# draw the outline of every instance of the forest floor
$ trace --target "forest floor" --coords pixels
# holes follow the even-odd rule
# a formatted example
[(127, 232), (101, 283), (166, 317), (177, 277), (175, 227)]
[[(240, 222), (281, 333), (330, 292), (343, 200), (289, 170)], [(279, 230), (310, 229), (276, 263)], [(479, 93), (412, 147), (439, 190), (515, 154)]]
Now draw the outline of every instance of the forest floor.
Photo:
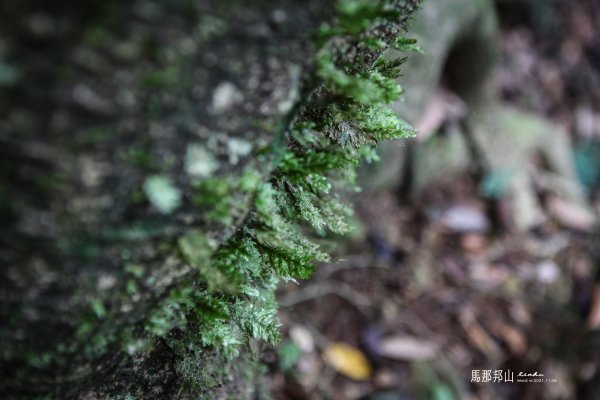
[[(491, 201), (481, 197), (477, 179), (467, 173), (427, 188), (415, 201), (402, 201), (396, 193), (381, 193), (357, 204), (357, 217), (367, 229), (366, 240), (352, 240), (336, 250), (337, 262), (319, 266), (315, 277), (298, 285), (290, 284), (280, 290), (283, 339), (279, 347), (265, 351), (264, 360), (270, 367), (268, 383), (275, 399), (360, 399), (383, 400), (416, 399), (543, 399), (600, 398), (600, 302), (598, 233), (586, 232), (586, 219), (566, 203), (558, 206), (540, 189), (538, 193), (547, 215), (546, 222), (532, 232), (518, 232), (504, 220), (510, 211), (502, 201)], [(588, 190), (590, 204), (600, 211), (600, 5), (583, 1), (557, 3), (553, 12), (532, 8), (527, 12), (507, 6), (499, 8), (502, 24), (499, 46), (503, 52), (494, 77), (505, 101), (519, 108), (536, 113), (564, 127), (571, 134), (581, 182)], [(537, 374), (538, 383), (518, 383), (518, 372)], [(504, 381), (513, 373), (513, 382)]]

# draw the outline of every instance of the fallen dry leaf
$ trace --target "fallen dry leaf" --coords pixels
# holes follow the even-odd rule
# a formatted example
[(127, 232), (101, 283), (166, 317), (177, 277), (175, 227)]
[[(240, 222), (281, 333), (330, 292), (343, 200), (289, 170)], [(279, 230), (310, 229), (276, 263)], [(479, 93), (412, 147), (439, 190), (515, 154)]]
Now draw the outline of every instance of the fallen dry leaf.
[(398, 360), (428, 360), (433, 358), (437, 355), (438, 345), (428, 340), (424, 340), (409, 336), (393, 336), (391, 337), (385, 338), (380, 341), (378, 351), (381, 356)]
[(499, 320), (492, 321), (492, 328), (496, 334), (504, 340), (508, 346), (512, 354), (523, 354), (527, 349), (527, 340), (521, 329), (517, 327), (509, 325)]
[(461, 247), (466, 251), (470, 253), (478, 253), (482, 251), (485, 247), (487, 243), (486, 237), (480, 234), (474, 233), (467, 233), (461, 237), (460, 242)]
[(555, 196), (549, 198), (547, 206), (551, 214), (562, 226), (579, 231), (586, 232), (591, 232), (597, 222), (594, 214), (586, 208), (578, 204), (570, 202)]
[(383, 369), (378, 371), (374, 378), (375, 385), (379, 388), (390, 388), (394, 387), (397, 383), (399, 378), (397, 374), (392, 370), (387, 369)]
[(476, 320), (475, 316), (471, 310), (462, 310), (459, 315), (459, 320), (468, 337), (469, 341), (477, 348), (483, 352), (491, 360), (497, 360), (501, 358), (502, 352), (501, 350), (494, 340), (483, 326)]
[(325, 349), (323, 356), (325, 361), (338, 372), (343, 375), (356, 380), (365, 380), (369, 379), (372, 373), (372, 368), (370, 363), (361, 351), (354, 347), (344, 343), (334, 342)]
[(597, 284), (594, 291), (591, 310), (588, 316), (587, 325), (589, 330), (600, 330), (600, 284)]

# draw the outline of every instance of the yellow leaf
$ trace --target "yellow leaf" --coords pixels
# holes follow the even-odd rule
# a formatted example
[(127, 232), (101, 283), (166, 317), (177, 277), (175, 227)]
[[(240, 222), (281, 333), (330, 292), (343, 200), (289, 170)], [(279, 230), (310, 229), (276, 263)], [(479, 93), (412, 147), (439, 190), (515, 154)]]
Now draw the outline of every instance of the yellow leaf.
[(350, 378), (357, 380), (366, 380), (371, 376), (372, 368), (369, 362), (362, 352), (354, 347), (343, 343), (333, 343), (326, 348), (323, 355), (326, 362), (330, 365), (338, 372)]

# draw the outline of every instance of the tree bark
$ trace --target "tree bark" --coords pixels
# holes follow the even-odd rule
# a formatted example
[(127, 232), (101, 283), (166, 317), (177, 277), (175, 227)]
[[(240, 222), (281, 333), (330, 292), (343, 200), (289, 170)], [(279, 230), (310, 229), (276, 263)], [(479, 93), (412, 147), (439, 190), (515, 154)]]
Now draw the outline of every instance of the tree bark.
[[(3, 398), (227, 398), (260, 398), (256, 362), (247, 350), (229, 366), (211, 348), (204, 348), (187, 373), (200, 368), (196, 386), (182, 379), (181, 352), (172, 348), (181, 332), (172, 328), (163, 338), (150, 335), (146, 328), (149, 315), (179, 288), (205, 286), (182, 254), (178, 241), (191, 231), (202, 233), (204, 242), (214, 251), (239, 231), (253, 209), (250, 195), (240, 187), (229, 188), (230, 206), (219, 218), (211, 218), (197, 193), (197, 179), (242, 179), (249, 171), (262, 182), (269, 181), (282, 151), (288, 146), (288, 128), (305, 110), (308, 99), (320, 95), (314, 64), (320, 47), (313, 39), (322, 23), (335, 21), (334, 3), (312, 0), (301, 3), (293, 0), (246, 2), (237, 0), (177, 1), (143, 0), (134, 2), (102, 1), (73, 2), (9, 1), (0, 4), (0, 153), (0, 315), (1, 393)], [(380, 51), (369, 50), (363, 43), (332, 37), (330, 48), (341, 49), (335, 56), (359, 68), (370, 65)], [(416, 1), (392, 1), (403, 13), (396, 21), (377, 24), (367, 35), (388, 41), (398, 35)], [(121, 345), (142, 346), (129, 352)]]

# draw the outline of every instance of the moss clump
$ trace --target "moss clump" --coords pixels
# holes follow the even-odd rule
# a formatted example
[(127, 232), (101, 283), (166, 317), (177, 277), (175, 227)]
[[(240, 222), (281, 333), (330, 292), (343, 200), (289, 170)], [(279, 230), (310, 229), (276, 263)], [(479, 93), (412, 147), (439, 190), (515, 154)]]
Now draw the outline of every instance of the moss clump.
[[(239, 179), (202, 179), (196, 183), (196, 204), (207, 209), (209, 218), (224, 224), (231, 223), (236, 204), (231, 195), (233, 188), (240, 187), (254, 199), (244, 225), (221, 247), (213, 250), (201, 232), (191, 231), (177, 240), (184, 262), (197, 269), (201, 279), (183, 288), (172, 291), (149, 319), (145, 330), (168, 340), (182, 358), (178, 368), (186, 372), (199, 362), (197, 352), (210, 347), (227, 360), (238, 354), (240, 345), (256, 339), (275, 343), (279, 338), (274, 291), (279, 280), (306, 279), (314, 272), (314, 262), (328, 260), (329, 256), (320, 250), (318, 240), (309, 238), (302, 227), (309, 226), (317, 236), (333, 233), (342, 234), (349, 230), (347, 219), (352, 210), (335, 190), (341, 186), (354, 188), (354, 167), (365, 157), (373, 158), (373, 146), (383, 140), (413, 136), (413, 129), (388, 108), (389, 103), (398, 99), (402, 91), (395, 81), (403, 59), (389, 60), (380, 59), (356, 72), (335, 61), (335, 54), (325, 44), (316, 62), (318, 88), (290, 128), (288, 149), (279, 158), (270, 182), (263, 184), (255, 173), (246, 173)], [(339, 2), (340, 20), (331, 30), (358, 40), (368, 24), (364, 22), (396, 15), (385, 8), (372, 8), (364, 2), (354, 8), (347, 1)], [(186, 373), (190, 385), (211, 383), (206, 374)], [(174, 330), (181, 331), (185, 339), (171, 339), (168, 334)], [(352, 12), (361, 13), (365, 6), (371, 11), (355, 20), (350, 16)]]
[[(136, 22), (136, 28), (84, 34), (95, 53), (102, 49), (102, 63), (91, 65), (88, 79), (54, 91), (77, 94), (78, 107), (95, 116), (91, 123), (81, 111), (54, 118), (51, 107), (40, 121), (56, 120), (60, 138), (51, 144), (67, 142), (75, 155), (68, 171), (77, 170), (78, 162), (91, 172), (81, 184), (78, 174), (65, 177), (65, 192), (57, 191), (43, 210), (58, 209), (60, 231), (58, 255), (42, 256), (56, 272), (63, 267), (78, 281), (51, 283), (63, 297), (61, 306), (69, 311), (63, 334), (36, 347), (45, 350), (22, 355), (10, 349), (1, 354), (10, 364), (27, 366), (16, 374), (16, 391), (21, 390), (33, 370), (42, 381), (62, 380), (89, 391), (91, 397), (148, 393), (160, 398), (169, 378), (179, 379), (184, 393), (209, 396), (229, 373), (221, 367), (238, 355), (247, 356), (253, 339), (276, 343), (279, 333), (274, 294), (278, 282), (311, 277), (316, 263), (330, 259), (318, 244), (323, 236), (348, 232), (351, 209), (343, 199), (343, 190), (355, 190), (354, 169), (363, 158), (374, 159), (374, 147), (380, 140), (411, 136), (412, 130), (386, 106), (403, 92), (393, 81), (403, 60), (378, 59), (388, 42), (394, 39), (416, 1), (384, 1), (342, 0), (337, 3), (335, 19), (317, 34), (318, 52), (306, 38), (290, 40), (296, 33), (283, 26), (273, 30), (275, 46), (269, 41), (269, 62), (255, 55), (264, 53), (265, 42), (254, 37), (240, 45), (236, 21), (247, 21), (247, 13), (232, 11), (232, 22), (215, 19), (207, 32), (196, 32), (205, 48), (197, 50), (187, 31), (201, 28), (189, 14), (210, 14), (213, 10), (202, 2), (148, 2), (139, 7), (123, 7)], [(144, 54), (144, 61), (112, 60), (110, 42), (116, 40)], [(260, 80), (272, 75), (271, 87), (281, 90), (249, 90), (245, 81)], [(288, 41), (301, 47), (311, 57), (297, 57), (288, 63)], [(53, 383), (34, 392), (67, 394), (71, 388)], [(114, 61), (119, 80), (112, 85), (94, 75), (104, 77)], [(61, 201), (84, 185), (79, 202)], [(81, 143), (68, 141), (74, 131), (87, 132)], [(14, 330), (35, 325), (19, 316)], [(169, 25), (165, 35), (155, 34), (157, 23)], [(270, 7), (256, 7), (261, 16), (271, 16)], [(222, 69), (215, 55), (232, 59)], [(227, 18), (231, 8), (215, 10), (215, 14)], [(40, 130), (39, 142), (55, 137)], [(32, 343), (10, 338), (23, 349)], [(248, 79), (238, 76), (253, 70), (260, 71)], [(300, 86), (299, 65), (307, 70)], [(247, 28), (251, 34), (261, 32), (262, 26)], [(221, 46), (221, 34), (232, 46)], [(7, 338), (12, 327), (0, 333)], [(28, 188), (21, 193), (28, 202)], [(294, 1), (285, 6), (297, 10)], [(197, 116), (199, 106), (207, 112)], [(19, 212), (7, 208), (2, 214)], [(18, 124), (28, 118), (14, 118)], [(124, 378), (110, 374), (117, 370)], [(187, 80), (172, 80), (179, 75)]]
[[(165, 338), (182, 358), (178, 368), (189, 371), (191, 365), (198, 365), (197, 352), (209, 347), (227, 360), (238, 354), (240, 345), (252, 340), (263, 340), (273, 343), (279, 338), (274, 291), (279, 280), (306, 279), (314, 272), (314, 262), (329, 260), (329, 256), (320, 250), (318, 242), (306, 236), (303, 227), (309, 225), (317, 236), (333, 233), (342, 234), (350, 230), (346, 219), (352, 212), (335, 188), (342, 186), (354, 188), (354, 168), (365, 156), (373, 158), (372, 147), (383, 140), (414, 136), (413, 129), (388, 108), (389, 103), (398, 99), (402, 91), (395, 81), (403, 59), (389, 60), (380, 59), (358, 71), (349, 72), (357, 67), (336, 63), (336, 55), (326, 43), (316, 61), (318, 87), (290, 128), (288, 149), (279, 158), (270, 182), (262, 184), (256, 174), (248, 172), (239, 179), (203, 178), (196, 183), (196, 204), (208, 210), (208, 217), (222, 224), (231, 224), (237, 205), (231, 194), (237, 186), (254, 199), (244, 225), (221, 247), (213, 249), (200, 231), (192, 231), (177, 239), (183, 262), (198, 270), (200, 280), (173, 289), (146, 321), (146, 331), (152, 335)], [(396, 17), (389, 7), (372, 7), (370, 2), (341, 1), (338, 7), (340, 18), (330, 31), (358, 41), (365, 29), (376, 20)], [(187, 374), (191, 385), (195, 379), (208, 384), (210, 378)], [(168, 334), (177, 330), (186, 339), (173, 339)]]

